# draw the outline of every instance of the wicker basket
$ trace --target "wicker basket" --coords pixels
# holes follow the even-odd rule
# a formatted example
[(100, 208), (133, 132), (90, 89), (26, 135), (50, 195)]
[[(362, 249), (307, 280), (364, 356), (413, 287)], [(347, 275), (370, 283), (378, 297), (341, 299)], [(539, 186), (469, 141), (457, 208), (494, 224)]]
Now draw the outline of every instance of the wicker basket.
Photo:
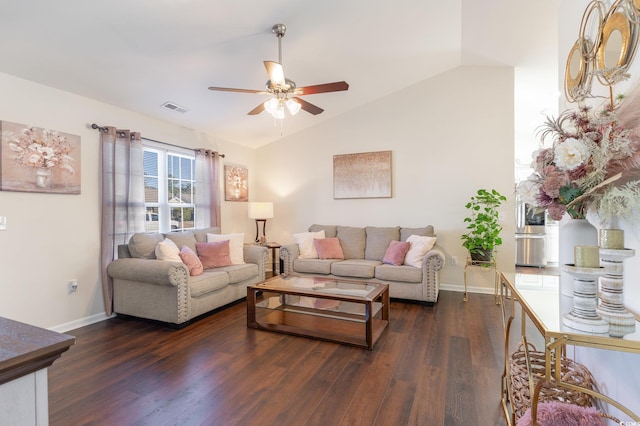
[[(511, 355), (510, 364), (511, 403), (516, 419), (520, 418), (531, 405), (529, 381), (525, 351), (521, 343), (518, 349)], [(558, 386), (546, 381), (541, 389), (539, 402), (548, 402), (553, 401), (569, 403), (584, 407), (590, 407), (594, 405), (593, 398), (584, 393)], [(562, 382), (594, 390), (594, 380), (590, 371), (583, 365), (563, 356), (561, 362), (561, 378)], [(545, 372), (545, 353), (537, 350), (529, 343), (529, 356), (534, 385), (540, 380), (544, 380)], [(555, 370), (553, 366), (551, 375), (555, 375)]]

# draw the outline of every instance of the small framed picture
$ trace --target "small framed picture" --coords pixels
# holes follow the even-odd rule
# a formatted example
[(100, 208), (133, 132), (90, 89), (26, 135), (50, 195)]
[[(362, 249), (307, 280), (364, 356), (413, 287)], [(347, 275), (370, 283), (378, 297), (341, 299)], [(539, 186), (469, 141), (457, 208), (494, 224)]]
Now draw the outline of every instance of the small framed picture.
[(235, 201), (248, 202), (248, 170), (246, 166), (239, 165), (225, 164), (224, 167), (225, 193), (225, 201)]

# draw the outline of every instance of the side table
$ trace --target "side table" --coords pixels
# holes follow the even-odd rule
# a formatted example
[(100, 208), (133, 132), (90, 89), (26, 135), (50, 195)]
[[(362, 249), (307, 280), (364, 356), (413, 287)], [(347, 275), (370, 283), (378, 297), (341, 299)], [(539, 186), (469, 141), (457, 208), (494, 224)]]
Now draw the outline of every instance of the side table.
[(277, 271), (276, 268), (276, 259), (279, 259), (278, 251), (281, 246), (278, 242), (268, 242), (263, 245), (271, 250), (271, 258), (272, 268), (271, 273), (267, 272), (266, 276), (267, 278), (275, 276), (282, 273), (282, 262), (279, 262)]

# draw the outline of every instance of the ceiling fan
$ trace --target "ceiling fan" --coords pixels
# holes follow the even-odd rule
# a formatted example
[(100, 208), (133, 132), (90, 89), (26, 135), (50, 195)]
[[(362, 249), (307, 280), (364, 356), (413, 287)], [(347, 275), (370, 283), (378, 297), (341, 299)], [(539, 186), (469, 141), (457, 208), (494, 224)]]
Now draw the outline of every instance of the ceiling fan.
[(272, 32), (278, 37), (278, 62), (272, 61), (263, 61), (269, 77), (266, 83), (266, 90), (243, 89), (219, 87), (209, 87), (208, 90), (272, 95), (270, 99), (260, 104), (248, 113), (248, 115), (256, 115), (266, 110), (276, 118), (281, 119), (285, 118), (285, 106), (293, 116), (302, 109), (314, 115), (322, 113), (323, 109), (302, 99), (298, 96), (349, 90), (349, 85), (344, 81), (301, 87), (297, 87), (295, 82), (285, 77), (282, 64), (282, 55), (281, 40), (286, 31), (286, 26), (282, 24), (275, 24), (272, 28)]

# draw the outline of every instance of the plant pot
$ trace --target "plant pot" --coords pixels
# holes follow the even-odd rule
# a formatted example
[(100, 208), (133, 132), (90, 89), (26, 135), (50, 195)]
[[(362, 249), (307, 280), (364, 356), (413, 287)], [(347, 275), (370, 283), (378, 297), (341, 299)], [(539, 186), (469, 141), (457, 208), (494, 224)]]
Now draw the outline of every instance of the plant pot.
[(474, 252), (470, 252), (470, 255), (472, 262), (491, 262), (492, 258), (492, 250), (488, 250), (476, 249), (478, 250), (474, 250)]

